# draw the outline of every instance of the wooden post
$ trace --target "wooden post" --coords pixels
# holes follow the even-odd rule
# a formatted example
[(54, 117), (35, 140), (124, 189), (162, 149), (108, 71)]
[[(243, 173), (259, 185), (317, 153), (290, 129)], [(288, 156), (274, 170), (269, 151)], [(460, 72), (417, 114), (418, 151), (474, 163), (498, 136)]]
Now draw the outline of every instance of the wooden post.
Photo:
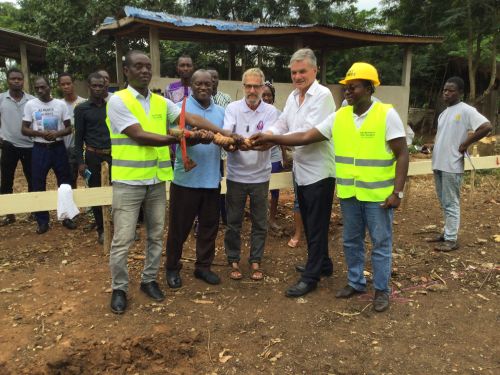
[(29, 68), (29, 64), (27, 56), (26, 44), (22, 42), (20, 44), (21, 67), (22, 72), (24, 76), (24, 83), (23, 90), (26, 92), (30, 92), (30, 83)]
[(260, 67), (258, 68), (263, 69), (263, 53), (262, 48), (261, 46), (257, 46), (257, 67)]
[(236, 48), (234, 44), (229, 44), (229, 65), (228, 76), (228, 80), (235, 80), (236, 78), (236, 74), (235, 76), (236, 70)]
[[(471, 171), (470, 182), (470, 187), (469, 200), (472, 200), (475, 189), (475, 182), (476, 172), (474, 168), (473, 167)], [(472, 156), (475, 157), (479, 156), (477, 148), (477, 145), (474, 145), (473, 148)]]
[(410, 87), (411, 74), (412, 58), (412, 52), (411, 47), (407, 47), (405, 50), (402, 67), (402, 75), (401, 82), (402, 86), (409, 87)]
[[(104, 235), (103, 252), (105, 255), (109, 254), (110, 250), (112, 237), (111, 232), (111, 223), (109, 209), (110, 206), (101, 206), (102, 210), (103, 218), (103, 229)], [(106, 162), (101, 162), (101, 186), (109, 186), (109, 164)]]
[(117, 35), (115, 38), (115, 46), (116, 62), (116, 66), (117, 84), (121, 90), (124, 86), (123, 65), (123, 54), (121, 38)]
[(326, 81), (327, 65), (326, 60), (327, 62), (327, 50), (323, 49), (322, 48), (320, 55), (320, 82), (321, 84), (326, 85)]
[(299, 37), (295, 37), (293, 43), (294, 41), (293, 49), (294, 47), (294, 52), (298, 50), (299, 49), (303, 48), (303, 39)]
[(156, 27), (150, 26), (149, 31), (149, 38), (150, 56), (152, 64), (152, 76), (160, 78), (160, 56), (159, 37), (158, 28)]

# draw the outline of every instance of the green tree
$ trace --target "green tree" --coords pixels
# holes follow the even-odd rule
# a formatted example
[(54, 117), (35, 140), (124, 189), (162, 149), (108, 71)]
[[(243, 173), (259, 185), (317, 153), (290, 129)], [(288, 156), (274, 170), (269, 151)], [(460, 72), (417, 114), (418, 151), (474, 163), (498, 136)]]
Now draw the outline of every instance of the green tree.
[[(106, 16), (122, 17), (120, 13), (125, 5), (131, 5), (153, 10), (166, 9), (176, 12), (180, 9), (174, 0), (43, 0), (19, 0), (20, 9), (17, 17), (21, 30), (29, 34), (36, 35), (48, 41), (47, 55), (48, 67), (48, 72), (59, 72), (66, 70), (82, 78), (92, 71), (97, 67), (109, 68), (114, 66), (114, 48), (113, 41), (104, 36), (95, 36), (94, 32)], [(130, 41), (129, 47), (146, 47), (145, 41)]]
[(20, 31), (20, 26), (18, 22), (18, 19), (20, 11), (14, 4), (10, 3), (0, 3), (0, 27), (8, 29), (16, 30)]
[[(476, 103), (484, 98), (492, 89), (497, 76), (496, 67), (498, 59), (497, 53), (498, 45), (499, 9), (497, 0), (453, 0), (448, 2), (437, 0), (383, 0), (383, 14), (386, 18), (389, 31), (409, 34), (434, 35), (441, 35), (445, 37), (445, 42), (441, 45), (434, 45), (417, 48), (412, 78), (412, 86), (418, 89), (413, 92), (420, 94), (429, 87), (428, 82), (434, 82), (442, 76), (440, 85), (435, 88), (439, 91), (445, 77), (450, 56), (457, 56), (467, 59), (469, 88), (468, 99), (471, 103)], [(478, 69), (481, 64), (486, 64), (490, 66), (490, 77), (488, 87), (480, 94), (476, 82)]]

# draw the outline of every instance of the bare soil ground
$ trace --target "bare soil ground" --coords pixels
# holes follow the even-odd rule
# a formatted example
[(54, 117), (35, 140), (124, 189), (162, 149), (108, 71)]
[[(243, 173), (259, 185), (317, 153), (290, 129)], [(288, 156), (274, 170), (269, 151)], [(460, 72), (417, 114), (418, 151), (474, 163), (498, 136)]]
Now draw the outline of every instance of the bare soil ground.
[[(336, 268), (333, 276), (322, 280), (317, 290), (303, 298), (287, 299), (283, 291), (298, 278), (293, 266), (304, 261), (306, 250), (304, 242), (294, 250), (286, 245), (293, 223), (291, 213), (292, 193), (282, 191), (279, 223), (286, 229), (284, 233), (269, 233), (263, 265), (266, 275), (264, 282), (251, 282), (246, 264), (242, 266), (246, 278), (238, 282), (229, 279), (223, 248), (223, 228), (219, 233), (214, 270), (222, 276), (222, 285), (210, 286), (192, 277), (193, 237), (185, 246), (183, 276), (184, 287), (175, 292), (166, 287), (162, 268), (159, 281), (168, 295), (164, 303), (154, 303), (138, 290), (146, 233), (141, 229), (141, 239), (132, 246), (129, 259), (130, 279), (129, 308), (122, 317), (110, 313), (110, 276), (107, 257), (98, 244), (95, 233), (82, 231), (91, 219), (82, 213), (77, 231), (68, 231), (52, 219), (51, 230), (43, 235), (35, 234), (36, 224), (25, 215), (19, 215), (16, 224), (0, 228), (0, 374), (376, 374), (500, 374), (499, 244), (494, 239), (500, 232), (500, 197), (491, 195), (492, 188), (483, 177), (472, 200), (466, 183), (463, 189), (462, 207), (461, 248), (453, 253), (436, 253), (424, 238), (438, 235), (442, 220), (431, 176), (414, 178), (406, 210), (395, 212), (392, 308), (384, 313), (373, 313), (371, 306), (372, 292), (347, 301), (334, 299), (334, 292), (346, 284), (346, 273), (341, 244), (341, 222), (338, 205), (334, 207), (330, 251)], [(243, 234), (244, 256), (248, 255), (249, 223), (246, 219)], [(24, 184), (18, 175), (18, 190)]]

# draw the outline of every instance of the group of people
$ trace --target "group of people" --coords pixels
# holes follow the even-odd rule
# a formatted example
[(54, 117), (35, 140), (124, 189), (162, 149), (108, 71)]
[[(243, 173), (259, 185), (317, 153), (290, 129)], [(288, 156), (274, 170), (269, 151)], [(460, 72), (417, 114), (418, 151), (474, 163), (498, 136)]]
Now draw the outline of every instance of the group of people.
[[(389, 307), (392, 242), (393, 209), (400, 205), (409, 162), (405, 128), (393, 106), (371, 99), (380, 81), (376, 67), (362, 62), (354, 63), (340, 83), (344, 85), (346, 105), (337, 110), (330, 90), (317, 82), (317, 60), (312, 50), (305, 48), (296, 51), (289, 60), (293, 88), (281, 113), (273, 106), (275, 90), (258, 67), (245, 70), (242, 79), (244, 97), (236, 101), (218, 90), (218, 73), (213, 69), (194, 69), (191, 58), (181, 55), (176, 68), (181, 80), (168, 86), (163, 97), (148, 89), (152, 76), (151, 60), (144, 52), (133, 50), (125, 55), (123, 66), (128, 88), (108, 95), (109, 76), (102, 70), (88, 76), (89, 99), (78, 104), (71, 115), (69, 104), (51, 99), (49, 82), (42, 77), (35, 80), (36, 99), (22, 91), (22, 73), (14, 69), (8, 72), (9, 91), (0, 96), (0, 117), (3, 141), (1, 194), (12, 193), (12, 170), (21, 159), (30, 191), (44, 190), (47, 171), (53, 168), (59, 183), (73, 183), (71, 164), (83, 175), (88, 175), (88, 186), (99, 186), (101, 161), (111, 163), (113, 221), (114, 231), (110, 254), (112, 283), (111, 310), (118, 315), (126, 311), (128, 287), (128, 250), (134, 239), (138, 216), (142, 208), (147, 235), (145, 260), (140, 289), (154, 301), (162, 301), (165, 296), (157, 281), (160, 266), (166, 206), (166, 181), (170, 181), (169, 213), (165, 268), (166, 283), (172, 289), (181, 288), (182, 250), (191, 229), (197, 222), (195, 277), (213, 285), (220, 284), (220, 277), (211, 269), (221, 213), (221, 203), (225, 203), (223, 218), (226, 222), (224, 244), (231, 280), (242, 280), (244, 273), (241, 267), (241, 230), (248, 198), (251, 223), (249, 259), (249, 277), (257, 282), (265, 277), (261, 266), (269, 222), (268, 195), (271, 173), (280, 169), (273, 164), (273, 152), (281, 153), (280, 146), (294, 146), (293, 170), (298, 216), (303, 225), (307, 248), (307, 263), (295, 266), (301, 277), (284, 292), (287, 297), (299, 297), (313, 291), (322, 277), (331, 276), (334, 270), (328, 247), (328, 232), (335, 188), (340, 201), (343, 220), (343, 247), (348, 270), (347, 285), (335, 293), (337, 298), (348, 298), (366, 291), (365, 264), (365, 235), (367, 228), (372, 244), (371, 257), (375, 311), (382, 312)], [(460, 101), (464, 81), (452, 77), (445, 85), (444, 98), (449, 108), (440, 116), (433, 165), (439, 198), (445, 214), (445, 228), (437, 250), (448, 251), (457, 249), (460, 180), (463, 173), (463, 151), (491, 130), (491, 124), (474, 109)], [(72, 83), (71, 76), (62, 73), (58, 79), (66, 101), (75, 104), (79, 98), (65, 84)], [(226, 197), (220, 199), (221, 161), (223, 150), (227, 153)], [(48, 213), (37, 213), (38, 234), (48, 230)], [(93, 207), (98, 233), (102, 236), (102, 210)], [(186, 171), (185, 156), (197, 163), (194, 169)], [(184, 156), (182, 147), (171, 153), (168, 146), (187, 143)], [(73, 125), (76, 129), (74, 143), (64, 137), (71, 136)], [(180, 124), (181, 131), (171, 131)]]
[[(81, 121), (79, 111), (92, 103), (94, 91), (90, 90), (91, 96), (88, 101), (76, 94), (72, 75), (66, 72), (59, 74), (57, 81), (59, 89), (63, 96), (60, 100), (53, 97), (51, 83), (44, 77), (37, 77), (34, 82), (35, 97), (23, 91), (24, 75), (18, 68), (12, 68), (7, 71), (8, 90), (0, 95), (0, 115), (2, 150), (1, 165), (1, 194), (12, 194), (16, 165), (21, 162), (29, 191), (45, 191), (47, 176), (50, 170), (54, 171), (58, 185), (67, 184), (76, 189), (78, 174), (83, 165), (83, 153), (82, 134), (75, 133), (76, 123)], [(49, 215), (47, 211), (34, 213), (37, 223), (36, 233), (43, 234), (49, 230)], [(91, 136), (102, 141), (107, 140), (108, 155), (110, 160), (109, 132), (105, 129), (92, 132)], [(107, 72), (101, 71), (99, 77), (107, 82), (101, 86), (101, 92), (106, 92), (109, 79)], [(7, 225), (16, 222), (16, 216), (11, 214), (3, 218), (0, 225)], [(65, 218), (62, 224), (69, 229), (76, 229), (77, 225), (73, 219)], [(97, 225), (102, 242), (102, 213), (101, 216), (101, 226)], [(100, 173), (95, 173), (92, 181), (98, 179), (100, 185)], [(87, 148), (86, 157), (90, 157), (92, 147)], [(102, 107), (105, 116), (105, 103)], [(96, 222), (100, 218), (96, 213)]]

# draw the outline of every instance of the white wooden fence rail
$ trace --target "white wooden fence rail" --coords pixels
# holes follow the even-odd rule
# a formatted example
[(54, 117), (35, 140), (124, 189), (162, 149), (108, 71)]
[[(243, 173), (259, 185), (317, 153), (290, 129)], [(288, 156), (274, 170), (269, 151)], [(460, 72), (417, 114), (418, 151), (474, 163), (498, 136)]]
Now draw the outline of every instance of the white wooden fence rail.
[[(57, 209), (57, 191), (48, 191), (44, 192), (21, 193), (5, 195), (0, 195), (0, 215), (23, 213)], [(112, 199), (112, 187), (101, 187), (99, 188), (81, 188), (73, 191), (74, 201), (78, 207), (83, 207), (111, 205)], [(472, 161), (476, 170), (500, 168), (500, 155), (482, 157), (472, 157)], [(292, 188), (292, 177), (290, 172), (272, 174), (270, 185), (270, 189), (275, 189)], [(409, 176), (432, 174), (431, 164), (431, 160), (410, 162), (409, 172)], [(465, 159), (465, 169), (469, 171), (473, 169), (469, 161)], [(226, 191), (225, 179), (222, 182), (222, 192)], [(167, 186), (167, 195), (168, 193), (168, 184)]]

